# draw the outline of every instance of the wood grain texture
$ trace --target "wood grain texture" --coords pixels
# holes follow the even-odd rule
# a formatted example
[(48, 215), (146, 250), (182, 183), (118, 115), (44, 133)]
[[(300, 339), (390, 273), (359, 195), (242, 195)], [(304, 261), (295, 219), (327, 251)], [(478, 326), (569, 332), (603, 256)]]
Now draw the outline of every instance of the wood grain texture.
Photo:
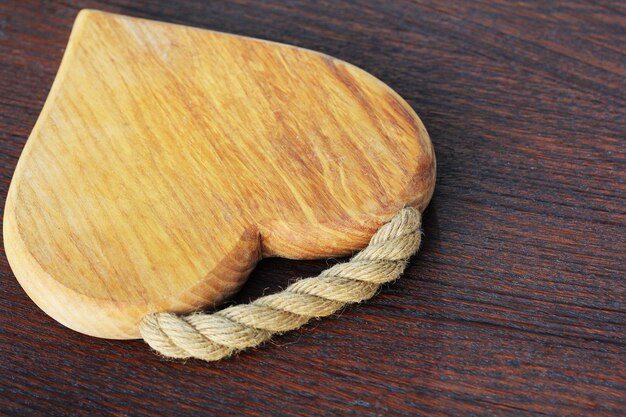
[(386, 85), (358, 68), (325, 55), (290, 46), (221, 33), (84, 9), (78, 16), (61, 65), (45, 105), (19, 161), (8, 194), (4, 216), (4, 243), (9, 262), (22, 287), (45, 312), (69, 328), (94, 336), (120, 339), (139, 338), (139, 321), (150, 312), (188, 313), (217, 305), (237, 292), (261, 257), (281, 256), (300, 260), (345, 255), (365, 246), (374, 232), (407, 204), (424, 209), (434, 192), (436, 159), (425, 127), (410, 106)]
[[(48, 93), (78, 9), (91, 7), (288, 43), (320, 51), (351, 62), (386, 82), (419, 111), (437, 150), (438, 185), (424, 218), (425, 244), (402, 278), (365, 304), (281, 338), (261, 348), (216, 364), (159, 361), (140, 341), (108, 341), (81, 335), (59, 325), (37, 308), (19, 286), (4, 257), (0, 265), (0, 410), (6, 415), (204, 415), (209, 414), (288, 415), (517, 415), (620, 416), (626, 408), (626, 260), (626, 205), (624, 56), (626, 9), (620, 2), (604, 1), (458, 1), (302, 2), (86, 1), (48, 2), (28, 0), (0, 3), (0, 195), (5, 197), (16, 163)], [(280, 289), (295, 277), (315, 275), (327, 266), (327, 261), (263, 260), (235, 300), (243, 302)]]

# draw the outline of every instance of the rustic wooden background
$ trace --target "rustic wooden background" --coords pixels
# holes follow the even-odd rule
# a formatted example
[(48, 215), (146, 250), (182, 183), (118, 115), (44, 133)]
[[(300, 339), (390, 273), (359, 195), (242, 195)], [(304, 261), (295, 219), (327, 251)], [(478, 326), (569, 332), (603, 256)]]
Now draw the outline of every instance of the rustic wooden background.
[[(63, 328), (39, 310), (19, 287), (3, 255), (0, 260), (0, 413), (7, 415), (192, 415), (196, 414), (305, 415), (618, 415), (626, 411), (626, 3), (618, 1), (519, 2), (497, 1), (298, 1), (72, 1), (0, 0), (0, 193), (3, 203), (14, 167), (53, 80), (76, 13), (82, 8), (94, 8), (257, 37), (322, 51), (360, 66), (395, 88), (420, 114), (433, 137), (438, 159), (438, 186), (425, 220), (425, 244), (401, 280), (389, 286), (372, 301), (283, 337), (261, 348), (218, 363), (163, 361), (139, 341), (110, 341), (87, 337)], [(238, 299), (245, 301), (284, 286), (291, 278), (317, 274), (328, 262), (299, 262), (276, 259), (263, 261)]]

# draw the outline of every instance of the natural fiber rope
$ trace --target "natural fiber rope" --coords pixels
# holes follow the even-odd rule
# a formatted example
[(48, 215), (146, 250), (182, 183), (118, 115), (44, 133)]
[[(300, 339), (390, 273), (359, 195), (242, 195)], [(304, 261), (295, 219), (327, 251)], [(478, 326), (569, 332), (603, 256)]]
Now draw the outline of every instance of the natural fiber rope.
[(318, 276), (297, 281), (281, 292), (259, 298), (248, 304), (231, 306), (211, 314), (197, 313), (181, 317), (171, 313), (155, 313), (144, 316), (139, 327), (143, 338), (153, 349), (169, 358), (197, 358), (209, 361), (219, 360), (241, 350), (258, 345), (270, 339), (273, 335), (298, 328), (312, 319), (331, 315), (349, 303), (361, 302), (374, 296), (382, 284), (393, 281), (402, 274), (410, 257), (418, 250), (421, 239), (421, 216), (419, 210), (412, 208), (404, 208), (388, 223), (382, 226), (372, 237), (368, 246), (345, 263), (336, 265), (324, 271)]

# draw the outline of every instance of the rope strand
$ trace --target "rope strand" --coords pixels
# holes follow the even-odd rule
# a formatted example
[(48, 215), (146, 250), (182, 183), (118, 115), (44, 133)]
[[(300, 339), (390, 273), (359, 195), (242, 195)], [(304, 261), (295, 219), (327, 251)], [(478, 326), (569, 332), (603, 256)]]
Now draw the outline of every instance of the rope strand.
[(371, 239), (369, 245), (346, 262), (329, 268), (316, 277), (299, 280), (278, 293), (262, 297), (247, 304), (231, 306), (211, 314), (199, 313), (181, 316), (170, 313), (154, 313), (146, 315), (140, 323), (140, 335), (155, 350), (168, 358), (195, 358), (211, 361), (222, 359), (238, 351), (258, 345), (268, 340), (274, 335), (299, 328), (312, 319), (331, 315), (348, 304), (361, 302), (374, 296), (381, 285), (395, 280), (402, 274), (410, 257), (418, 250), (421, 239), (421, 216), (419, 210), (412, 208), (404, 208), (389, 222), (381, 227)]

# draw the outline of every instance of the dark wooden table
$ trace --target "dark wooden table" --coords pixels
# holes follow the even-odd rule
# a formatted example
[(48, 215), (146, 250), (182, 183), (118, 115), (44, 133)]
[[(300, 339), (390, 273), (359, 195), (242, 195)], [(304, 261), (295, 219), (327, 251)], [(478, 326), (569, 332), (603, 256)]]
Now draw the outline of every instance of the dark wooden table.
[[(400, 281), (385, 288), (374, 300), (275, 340), (261, 348), (218, 363), (170, 362), (158, 358), (141, 341), (108, 341), (84, 336), (60, 326), (36, 307), (18, 285), (4, 256), (0, 258), (0, 413), (8, 415), (199, 415), (203, 414), (298, 415), (617, 415), (626, 413), (626, 3), (618, 1), (520, 2), (490, 1), (255, 2), (149, 1), (48, 1), (0, 0), (0, 193), (3, 203), (14, 167), (55, 76), (76, 13), (82, 8), (94, 8), (257, 37), (321, 51), (359, 65), (396, 89), (422, 117), (431, 134), (438, 156), (438, 186), (425, 218), (425, 244)], [(262, 262), (237, 300), (245, 301), (284, 286), (291, 278), (316, 274), (327, 265), (326, 261), (299, 262), (272, 258)]]

